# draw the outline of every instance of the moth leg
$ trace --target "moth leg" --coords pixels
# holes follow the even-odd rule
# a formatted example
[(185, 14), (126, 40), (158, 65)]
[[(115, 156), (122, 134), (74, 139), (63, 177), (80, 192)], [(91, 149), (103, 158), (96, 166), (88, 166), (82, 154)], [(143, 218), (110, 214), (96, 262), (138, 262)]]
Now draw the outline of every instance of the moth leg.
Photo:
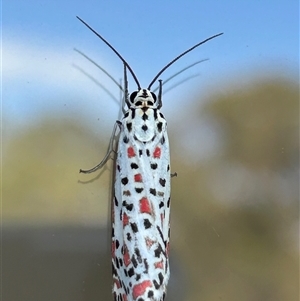
[(86, 170), (80, 169), (79, 172), (82, 173), (89, 174), (87, 173), (92, 173), (103, 167), (110, 158), (111, 153), (114, 152), (115, 152), (114, 147), (114, 142), (116, 134), (117, 128), (120, 127), (120, 121), (117, 121), (114, 126), (110, 140), (107, 152), (101, 162), (94, 167), (90, 169)]
[(162, 87), (163, 83), (162, 85), (162, 80), (159, 80), (159, 85), (158, 100), (158, 104), (157, 108), (160, 109), (162, 106)]
[(177, 175), (177, 172), (173, 172), (175, 173), (171, 173), (171, 178), (176, 177), (177, 177), (178, 173)]
[[(129, 97), (128, 88), (127, 71), (126, 65), (124, 62), (124, 89), (123, 87), (124, 95), (124, 101), (127, 105), (129, 109), (131, 106), (131, 105), (128, 98)], [(125, 114), (125, 112), (126, 112), (124, 103), (122, 102), (123, 113)]]

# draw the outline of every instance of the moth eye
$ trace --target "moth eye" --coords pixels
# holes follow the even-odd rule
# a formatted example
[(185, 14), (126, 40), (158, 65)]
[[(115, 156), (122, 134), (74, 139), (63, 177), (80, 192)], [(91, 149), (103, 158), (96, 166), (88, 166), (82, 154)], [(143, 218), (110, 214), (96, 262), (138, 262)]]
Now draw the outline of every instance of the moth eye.
[(156, 102), (157, 98), (156, 96), (152, 91), (151, 94), (153, 98), (154, 102)]
[(136, 98), (138, 91), (135, 91), (131, 93), (130, 97), (130, 101), (133, 103), (134, 103), (134, 99)]

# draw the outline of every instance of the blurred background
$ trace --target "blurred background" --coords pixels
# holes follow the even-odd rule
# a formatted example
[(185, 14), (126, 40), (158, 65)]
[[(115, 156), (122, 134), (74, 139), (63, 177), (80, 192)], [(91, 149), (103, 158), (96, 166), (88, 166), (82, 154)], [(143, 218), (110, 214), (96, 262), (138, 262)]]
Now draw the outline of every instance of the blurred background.
[[(84, 1), (11, 1), (2, 1), (2, 227), (1, 238), (2, 298), (6, 301), (48, 301), (52, 300), (75, 301), (111, 300), (110, 241), (110, 206), (113, 165), (111, 160), (102, 170), (90, 175), (79, 174), (79, 170), (93, 167), (104, 157), (112, 129), (119, 112), (120, 90), (103, 72), (73, 49), (82, 51), (106, 70), (118, 81), (122, 80), (123, 65), (111, 50), (75, 18), (77, 14), (100, 33), (124, 56), (135, 72), (142, 86), (147, 86), (162, 67), (179, 54), (203, 39), (220, 32), (225, 34), (188, 54), (161, 76), (163, 80), (190, 64), (203, 59), (210, 59), (195, 66), (166, 84), (162, 111), (167, 119), (170, 139), (172, 171), (179, 174), (172, 180), (171, 239), (171, 277), (166, 301), (220, 300), (225, 301), (264, 301), (299, 300), (299, 5), (298, 1), (195, 1)], [(130, 91), (137, 89), (130, 79)], [(177, 87), (176, 83), (186, 79), (190, 79)]]

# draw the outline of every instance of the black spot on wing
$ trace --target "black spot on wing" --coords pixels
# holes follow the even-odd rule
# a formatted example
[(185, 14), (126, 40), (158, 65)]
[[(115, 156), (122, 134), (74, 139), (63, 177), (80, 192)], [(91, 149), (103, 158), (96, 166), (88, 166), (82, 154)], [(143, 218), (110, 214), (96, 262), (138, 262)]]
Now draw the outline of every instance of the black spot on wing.
[(131, 169), (138, 169), (138, 165), (135, 163), (131, 163), (130, 167), (131, 165)]
[(136, 255), (132, 255), (131, 260), (132, 263), (135, 268), (136, 268), (138, 264), (137, 263), (135, 256)]
[(153, 283), (156, 289), (158, 290), (160, 288), (160, 284), (155, 280), (154, 279)]
[(128, 276), (131, 277), (134, 275), (134, 269), (132, 268), (131, 267), (128, 271)]
[(145, 189), (141, 188), (135, 188), (135, 191), (138, 193), (140, 193)]
[(159, 245), (154, 252), (155, 256), (156, 257), (160, 257), (160, 255), (163, 251), (160, 245)]
[(132, 124), (133, 123), (130, 122), (126, 123), (126, 126), (129, 132), (131, 132), (132, 128)]
[(156, 189), (152, 188), (150, 188), (150, 193), (155, 196), (156, 196)]
[(123, 141), (126, 145), (129, 141), (129, 138), (125, 135), (123, 139)]
[(149, 269), (149, 265), (146, 258), (145, 260), (144, 258), (144, 266), (145, 268), (144, 273), (147, 274)]
[(137, 261), (140, 263), (142, 263), (142, 259), (140, 251), (138, 248), (135, 248), (135, 253), (137, 257)]
[(151, 165), (151, 169), (155, 170), (156, 168), (157, 170), (158, 165), (156, 163), (152, 163)]
[(129, 178), (125, 177), (121, 179), (121, 183), (124, 185), (127, 185), (128, 183), (128, 179)]
[(149, 229), (152, 225), (150, 221), (148, 220), (150, 219), (144, 219), (144, 223), (145, 229)]
[(127, 233), (126, 236), (127, 236), (127, 240), (130, 241), (131, 241), (132, 238), (130, 233)]
[(159, 182), (161, 186), (165, 187), (166, 181), (165, 179), (161, 178), (160, 177)]
[(133, 207), (133, 204), (128, 204), (127, 203), (126, 208), (128, 211), (132, 211)]
[(160, 285), (162, 285), (164, 278), (162, 274), (163, 273), (159, 273), (158, 278), (159, 276)]
[(163, 126), (162, 122), (158, 122), (157, 124), (157, 128), (160, 133), (162, 130), (162, 126)]
[(136, 233), (138, 232), (138, 228), (136, 223), (131, 223), (130, 225), (133, 232)]

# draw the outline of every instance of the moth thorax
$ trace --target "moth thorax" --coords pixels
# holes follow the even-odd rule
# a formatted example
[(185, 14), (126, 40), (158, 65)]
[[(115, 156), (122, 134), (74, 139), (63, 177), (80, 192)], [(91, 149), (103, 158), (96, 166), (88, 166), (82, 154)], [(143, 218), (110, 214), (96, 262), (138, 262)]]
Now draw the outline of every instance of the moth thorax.
[(138, 91), (134, 91), (130, 96), (130, 102), (136, 107), (146, 107), (144, 106), (151, 107), (156, 107), (155, 103), (156, 103), (157, 98), (155, 94), (147, 89), (141, 89)]

